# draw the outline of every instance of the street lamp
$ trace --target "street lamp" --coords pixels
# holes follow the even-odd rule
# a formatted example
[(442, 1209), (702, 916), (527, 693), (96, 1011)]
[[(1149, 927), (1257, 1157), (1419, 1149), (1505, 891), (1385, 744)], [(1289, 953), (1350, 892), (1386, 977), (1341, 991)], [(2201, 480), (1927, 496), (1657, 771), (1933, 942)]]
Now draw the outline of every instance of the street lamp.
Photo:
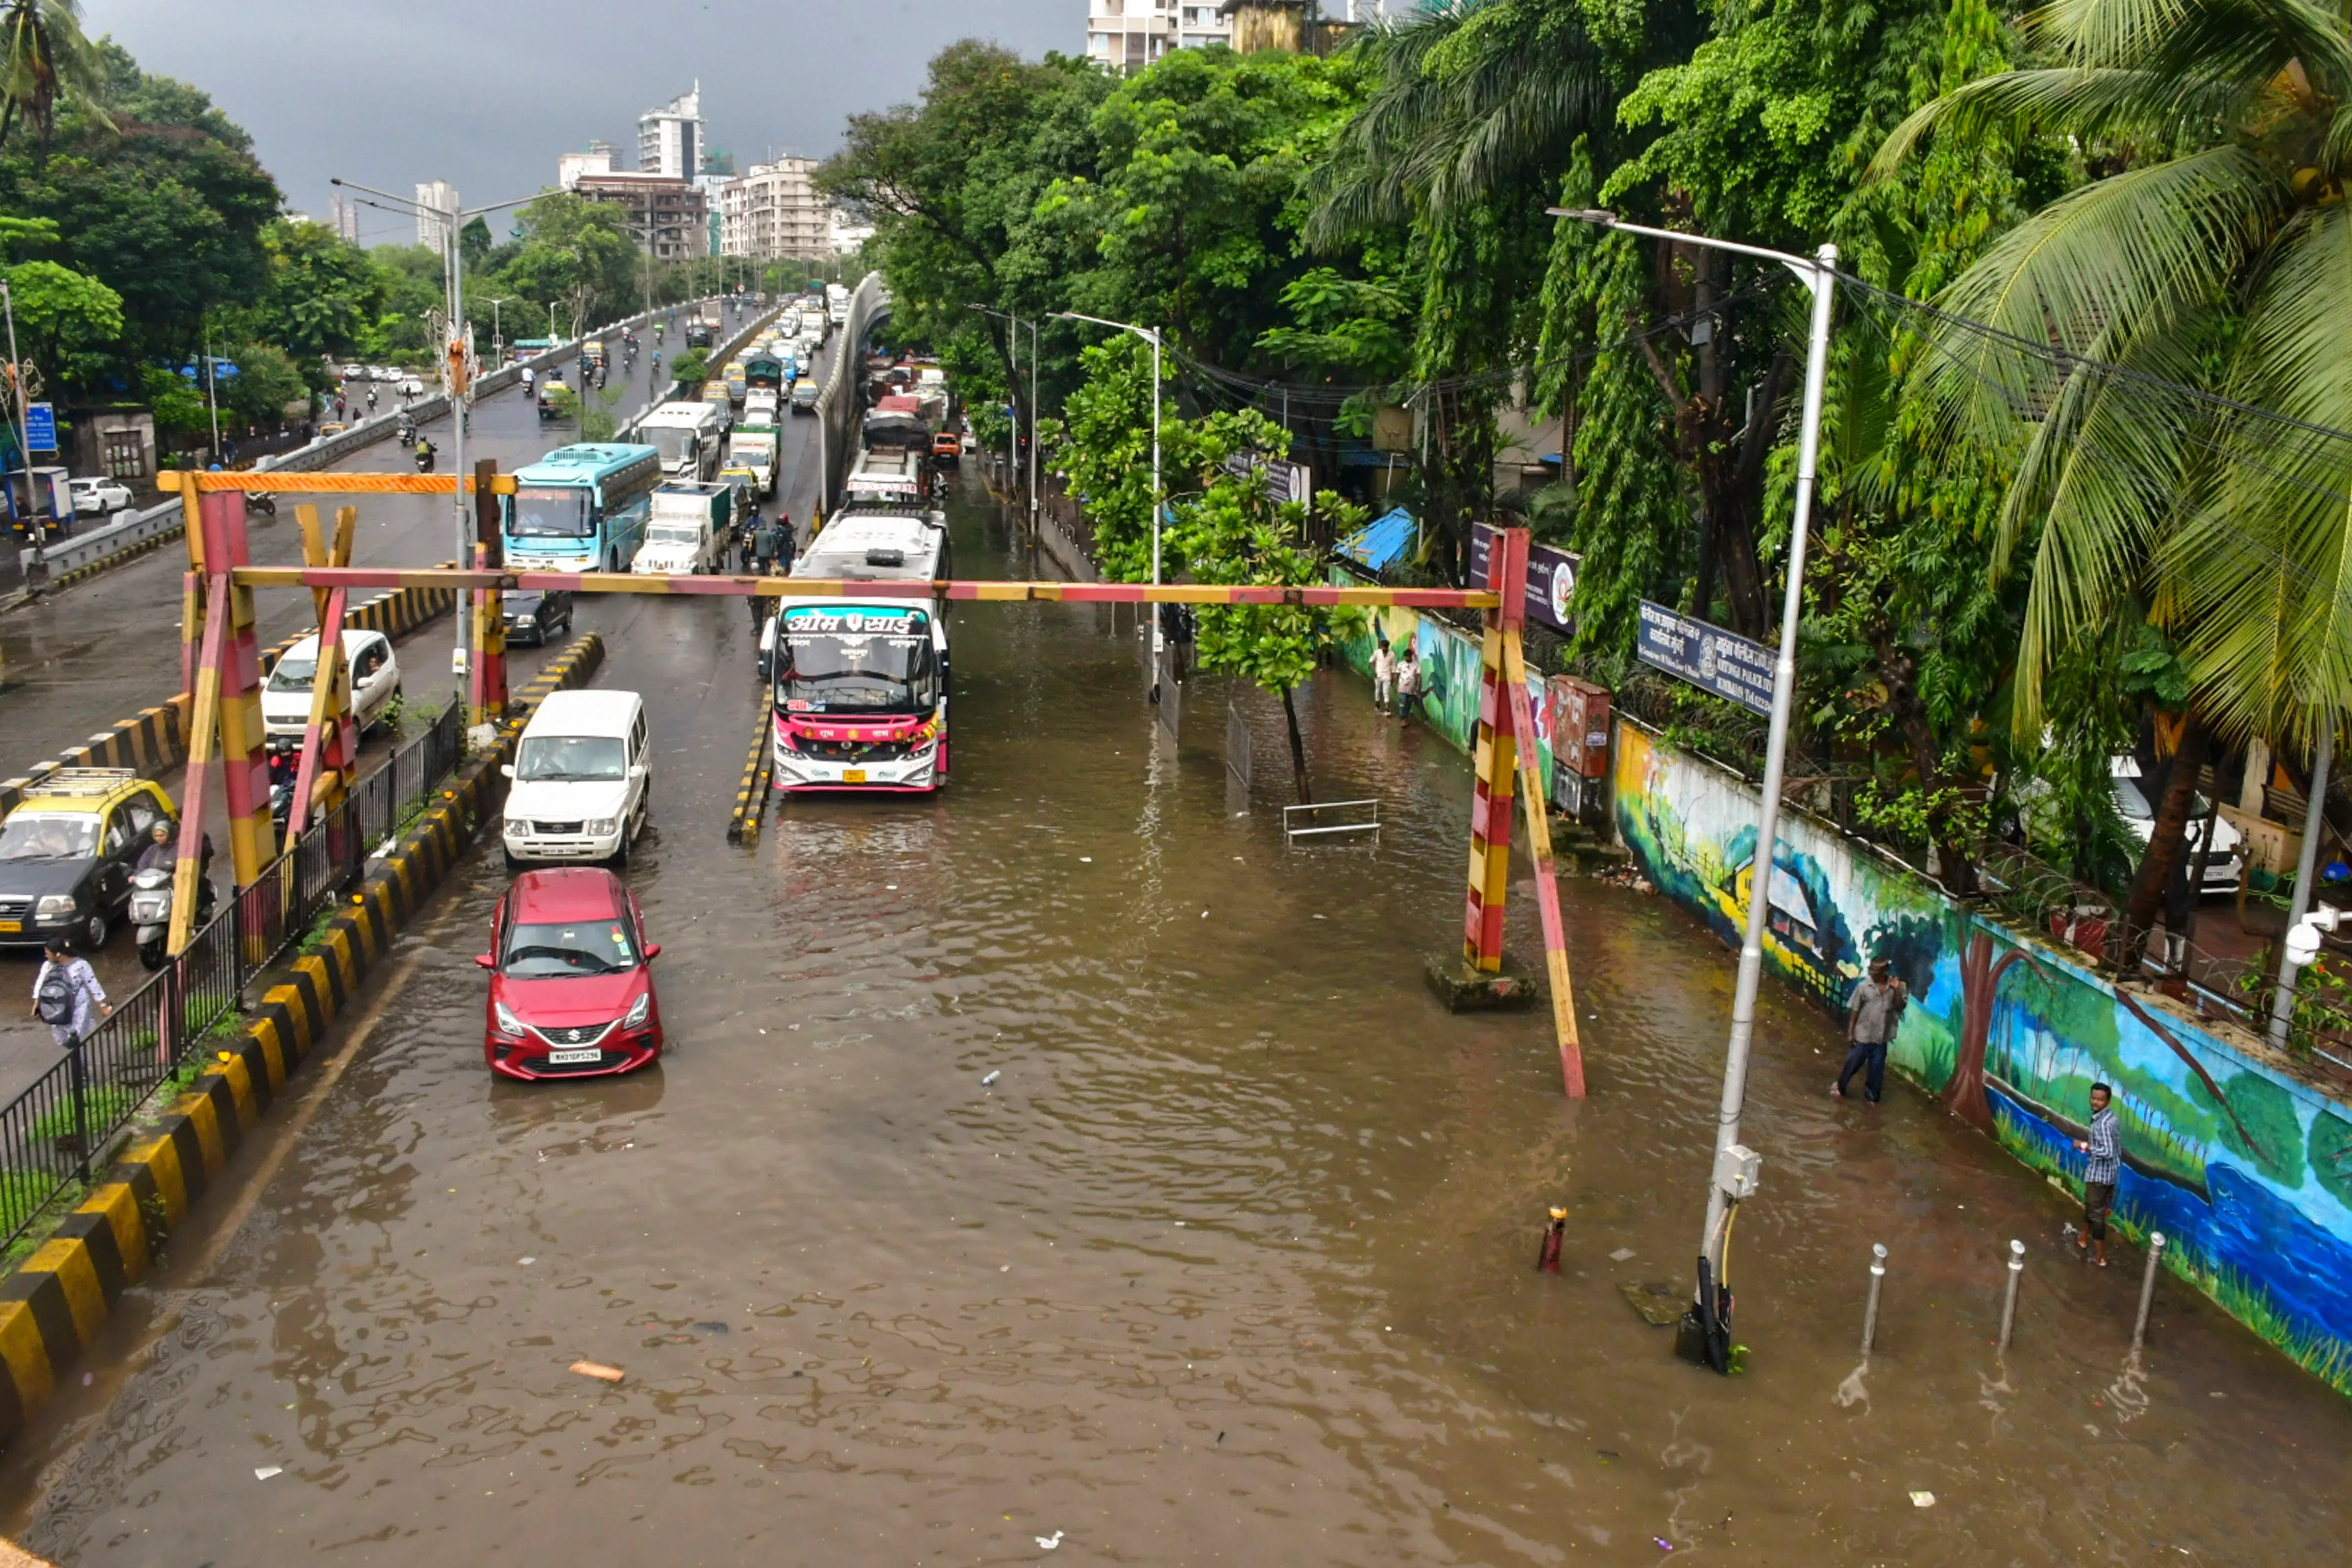
[[(1079, 321), (1124, 331), (1140, 338), (1151, 346), (1153, 387), (1152, 408), (1152, 557), (1151, 584), (1158, 586), (1161, 579), (1162, 542), (1162, 504), (1160, 461), (1160, 384), (1162, 338), (1157, 330), (1070, 311), (1052, 312), (1055, 319)], [(1155, 680), (1163, 646), (1159, 615), (1156, 609), (1151, 617)]]
[[(382, 199), (370, 205), (389, 202), (410, 212), (435, 219), (441, 230), (446, 306), (446, 333), (443, 349), (445, 383), (448, 389), (453, 437), (452, 466), (457, 477), (454, 498), (457, 557), (461, 569), (473, 563), (477, 528), (467, 500), (466, 456), (467, 410), (472, 393), (470, 370), (474, 356), (473, 335), (464, 310), (463, 278), (464, 265), (458, 233), (467, 220), (539, 199), (537, 194), (465, 210), (432, 206), (336, 177), (332, 184)], [(471, 596), (459, 594), (453, 618), (457, 634), (455, 668), (460, 668), (470, 644)]]
[(1820, 427), (1837, 257), (1836, 246), (1824, 243), (1811, 258), (1705, 237), (1631, 224), (1607, 210), (1548, 208), (1547, 213), (1613, 230), (1770, 261), (1788, 268), (1811, 292), (1812, 305), (1783, 616), (1776, 659), (1769, 737), (1745, 928), (1739, 956), (1701, 1253), (1717, 1281), (1722, 1279), (1724, 1230), (1730, 1207), (1753, 1187), (1753, 1162), (1745, 1155), (1727, 1152), (1740, 1147), (1740, 1123), (1754, 1024), (1795, 677), (1793, 660), (1800, 618), (1810, 513), (1816, 484)]
[(513, 297), (498, 297), (490, 300), (494, 312), (494, 360), (503, 363), (503, 343), (500, 308), (504, 302), (508, 302)]
[[(1034, 541), (1038, 521), (1037, 471), (1038, 451), (1037, 425), (1038, 403), (1038, 321), (1033, 317), (1028, 323), (1032, 347), (1030, 420), (1029, 424), (1030, 468), (1028, 483), (1030, 521)], [(1017, 332), (1021, 323), (1017, 314), (1003, 312), (977, 304), (967, 304), (966, 309), (1007, 321), (1012, 332)], [(1017, 473), (1019, 466), (1017, 446), (1012, 456), (1012, 469)], [(1009, 333), (1008, 344), (1016, 342)]]

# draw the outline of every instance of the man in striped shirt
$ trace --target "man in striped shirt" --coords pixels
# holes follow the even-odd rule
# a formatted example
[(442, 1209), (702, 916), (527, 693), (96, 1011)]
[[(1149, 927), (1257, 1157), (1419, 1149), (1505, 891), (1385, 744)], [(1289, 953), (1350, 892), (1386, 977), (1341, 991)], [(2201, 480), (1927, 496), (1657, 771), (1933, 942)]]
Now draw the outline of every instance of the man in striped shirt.
[(2074, 1147), (2087, 1156), (2084, 1173), (2084, 1227), (2077, 1241), (2078, 1251), (2102, 1268), (2108, 1266), (2105, 1249), (2108, 1217), (2113, 1206), (2122, 1154), (2118, 1121), (2111, 1105), (2112, 1092), (2107, 1083), (2095, 1083), (2090, 1092), (2091, 1117), (2086, 1139), (2074, 1141)]

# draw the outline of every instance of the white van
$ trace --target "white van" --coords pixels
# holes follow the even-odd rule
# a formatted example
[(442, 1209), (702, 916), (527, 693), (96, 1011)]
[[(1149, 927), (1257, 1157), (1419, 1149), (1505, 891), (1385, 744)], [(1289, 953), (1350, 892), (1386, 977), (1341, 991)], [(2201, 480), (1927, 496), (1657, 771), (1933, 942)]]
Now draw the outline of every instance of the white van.
[(515, 761), (501, 770), (511, 782), (504, 810), (503, 847), (509, 870), (530, 862), (610, 861), (625, 867), (634, 840), (649, 820), (651, 763), (645, 706), (635, 691), (561, 690), (544, 698), (520, 738)]

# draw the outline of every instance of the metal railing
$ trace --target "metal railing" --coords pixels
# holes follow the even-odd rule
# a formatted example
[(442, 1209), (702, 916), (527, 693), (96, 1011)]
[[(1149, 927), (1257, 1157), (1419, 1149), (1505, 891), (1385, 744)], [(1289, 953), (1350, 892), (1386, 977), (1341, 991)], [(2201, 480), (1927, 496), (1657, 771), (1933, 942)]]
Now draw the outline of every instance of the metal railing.
[(423, 810), (463, 756), (463, 710), (453, 701), (427, 730), (364, 779), (252, 883), (236, 890), (193, 936), (185, 949), (96, 1024), (91, 1032), (0, 1110), (0, 1246), (14, 1247), (35, 1224), (101, 1173), (102, 1157), (121, 1132), (153, 1102), (191, 1084), (217, 1049), (228, 1047), (243, 1026), (246, 992), (255, 980), (301, 943), (363, 875), (369, 859)]

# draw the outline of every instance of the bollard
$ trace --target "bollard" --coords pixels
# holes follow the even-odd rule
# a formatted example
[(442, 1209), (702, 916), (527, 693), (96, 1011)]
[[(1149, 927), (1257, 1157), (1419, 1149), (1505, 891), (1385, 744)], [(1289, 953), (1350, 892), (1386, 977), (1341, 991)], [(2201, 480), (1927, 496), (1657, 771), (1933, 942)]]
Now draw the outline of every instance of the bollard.
[(1872, 1244), (1873, 1259), (1869, 1269), (1870, 1277), (1861, 1346), (1862, 1352), (1867, 1356), (1873, 1349), (1882, 1287), (1888, 1253), (1885, 1244)]
[(2135, 1354), (2142, 1349), (2161, 1256), (2166, 1245), (2166, 1238), (2159, 1230), (2149, 1234), (2147, 1253), (2132, 1342)]
[(2004, 1354), (2010, 1347), (2013, 1331), (2015, 1310), (2020, 1283), (2024, 1265), (2024, 1243), (2014, 1238), (2009, 1243), (2010, 1254), (2007, 1265), (2008, 1276), (1998, 1349)]
[(1559, 1272), (1567, 1211), (1564, 1207), (1553, 1206), (1549, 1211), (1549, 1225), (1540, 1247), (1537, 1268), (1539, 1271)]

